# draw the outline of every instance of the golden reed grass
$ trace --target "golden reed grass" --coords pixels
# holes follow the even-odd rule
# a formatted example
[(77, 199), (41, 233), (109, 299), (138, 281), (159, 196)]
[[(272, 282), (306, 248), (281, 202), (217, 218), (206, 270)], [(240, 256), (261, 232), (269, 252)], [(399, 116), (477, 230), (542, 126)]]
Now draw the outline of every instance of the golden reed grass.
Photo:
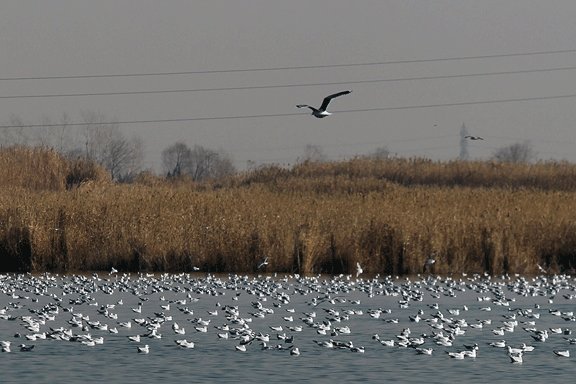
[[(368, 274), (421, 274), (426, 258), (435, 253), (437, 261), (431, 272), (440, 274), (469, 273), (537, 273), (537, 263), (552, 272), (573, 272), (576, 264), (576, 166), (565, 163), (518, 165), (483, 162), (436, 162), (420, 159), (371, 160), (359, 159), (335, 163), (304, 163), (289, 169), (270, 166), (213, 183), (195, 184), (189, 181), (167, 181), (145, 173), (133, 184), (113, 184), (101, 168), (87, 161), (64, 159), (54, 151), (38, 148), (8, 148), (0, 152), (0, 271), (81, 271), (108, 270), (113, 266), (122, 271), (192, 271), (194, 267), (211, 272), (245, 272), (353, 273), (357, 261)], [(265, 269), (257, 270), (257, 264), (266, 257), (270, 260)]]

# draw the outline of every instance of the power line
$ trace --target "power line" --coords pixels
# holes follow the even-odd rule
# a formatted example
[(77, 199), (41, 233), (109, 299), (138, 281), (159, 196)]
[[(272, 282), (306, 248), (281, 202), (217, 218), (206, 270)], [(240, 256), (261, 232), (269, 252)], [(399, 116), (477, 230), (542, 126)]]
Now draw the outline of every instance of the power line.
[(16, 95), (0, 96), (0, 99), (46, 98), (61, 97), (105, 96), (124, 95), (155, 94), (200, 92), (263, 89), (282, 88), (303, 87), (333, 85), (344, 85), (361, 84), (385, 82), (395, 82), (425, 80), (430, 80), (460, 78), (519, 74), (575, 70), (576, 66), (563, 67), (545, 68), (505, 71), (447, 75), (422, 76), (399, 78), (363, 80), (351, 81), (325, 82), (298, 84), (284, 84), (253, 86), (224, 87), (210, 88), (180, 89), (161, 90), (139, 91), (102, 92), (86, 93), (50, 94), (26, 95)]
[(215, 74), (245, 72), (254, 72), (292, 70), (353, 67), (366, 66), (373, 66), (397, 64), (423, 63), (432, 62), (471, 60), (510, 57), (545, 55), (569, 53), (575, 53), (576, 49), (565, 49), (563, 50), (557, 50), (526, 52), (518, 52), (498, 54), (467, 56), (460, 56), (437, 58), (422, 59), (396, 60), (374, 62), (354, 63), (314, 65), (271, 67), (238, 68), (232, 69), (165, 72), (130, 73), (118, 74), (96, 74), (80, 75), (44, 76), (10, 77), (0, 78), (0, 81), (29, 80), (79, 79), (100, 78), (129, 77), (162, 76), (203, 74)]
[[(170, 123), (199, 121), (224, 120), (245, 119), (275, 117), (304, 116), (309, 114), (296, 112), (294, 113), (262, 114), (248, 115), (214, 116), (185, 118), (163, 119), (139, 120), (112, 121), (106, 122), (85, 122), (69, 123), (37, 124), (7, 125), (0, 125), (0, 128), (39, 127), (85, 126), (96, 125), (118, 125), (133, 124)], [(569, 94), (567, 95), (545, 96), (520, 98), (498, 99), (461, 102), (429, 104), (386, 107), (381, 107), (335, 111), (334, 114), (345, 113), (350, 113), (399, 110), (422, 109), (445, 107), (452, 107), (518, 102), (540, 101), (575, 98), (576, 94)]]

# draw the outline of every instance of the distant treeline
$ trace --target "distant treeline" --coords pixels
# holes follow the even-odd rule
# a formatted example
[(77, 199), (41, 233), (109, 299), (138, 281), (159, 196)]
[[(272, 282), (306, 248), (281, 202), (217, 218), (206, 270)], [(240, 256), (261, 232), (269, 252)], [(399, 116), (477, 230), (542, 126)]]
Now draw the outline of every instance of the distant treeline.
[[(268, 166), (223, 179), (200, 183), (181, 178), (165, 179), (145, 172), (128, 184), (114, 183), (104, 169), (85, 159), (65, 159), (55, 151), (39, 148), (14, 147), (0, 150), (0, 271), (39, 272), (47, 271), (74, 272), (110, 270), (113, 266), (122, 272), (190, 272), (198, 268), (204, 272), (339, 274), (354, 273), (358, 261), (366, 274), (397, 275), (422, 273), (425, 262), (432, 254), (437, 262), (426, 273), (448, 274), (471, 273), (540, 273), (538, 265), (550, 273), (564, 272), (573, 273), (576, 266), (576, 165), (565, 163), (516, 164), (466, 161), (436, 162), (424, 159), (375, 159), (361, 158), (339, 162), (307, 162), (288, 168)], [(269, 264), (259, 269), (258, 265), (267, 256)]]

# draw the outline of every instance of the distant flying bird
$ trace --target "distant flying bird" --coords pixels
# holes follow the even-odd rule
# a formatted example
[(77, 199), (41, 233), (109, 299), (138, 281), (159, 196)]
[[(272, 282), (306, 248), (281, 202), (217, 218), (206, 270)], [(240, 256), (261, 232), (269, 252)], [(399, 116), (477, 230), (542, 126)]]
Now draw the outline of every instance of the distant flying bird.
[(257, 267), (257, 269), (259, 269), (267, 265), (268, 265), (268, 257), (266, 257)]
[(363, 270), (360, 264), (360, 263), (357, 262), (356, 267), (357, 267), (356, 276), (357, 277), (363, 273)]
[(301, 104), (297, 105), (297, 108), (302, 108), (306, 107), (312, 110), (312, 115), (318, 118), (323, 118), (332, 114), (327, 111), (327, 107), (332, 99), (337, 97), (349, 94), (353, 91), (349, 90), (346, 90), (328, 96), (324, 98), (320, 108), (316, 108), (305, 104)]
[(429, 256), (425, 262), (423, 269), (424, 272), (430, 272), (431, 267), (436, 263), (435, 254), (433, 254)]
[(468, 135), (464, 137), (467, 138), (471, 140), (485, 140), (482, 137), (478, 136), (477, 136)]

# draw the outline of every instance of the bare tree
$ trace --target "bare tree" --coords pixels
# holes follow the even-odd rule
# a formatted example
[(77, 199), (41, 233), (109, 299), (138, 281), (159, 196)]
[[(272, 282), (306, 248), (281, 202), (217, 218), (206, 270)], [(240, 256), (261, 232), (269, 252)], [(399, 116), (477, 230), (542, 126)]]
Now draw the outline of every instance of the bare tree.
[(191, 150), (184, 142), (178, 142), (163, 150), (162, 155), (162, 162), (163, 168), (168, 177), (178, 177), (182, 175), (188, 168), (190, 163), (191, 155)]
[(302, 157), (301, 162), (323, 162), (327, 160), (327, 158), (321, 146), (312, 144), (307, 144), (304, 149), (304, 152)]
[(367, 156), (371, 158), (379, 160), (384, 160), (389, 158), (391, 154), (387, 147), (383, 146), (385, 147), (379, 147), (375, 149), (372, 153)]
[(21, 118), (15, 115), (11, 115), (9, 120), (6, 124), (5, 123), (6, 127), (0, 130), (0, 143), (5, 146), (18, 145), (28, 145), (30, 138), (30, 125), (25, 123)]
[(227, 176), (235, 172), (235, 169), (230, 158), (223, 153), (208, 149), (198, 145), (195, 145), (190, 154), (189, 173), (193, 180), (198, 181), (214, 178), (219, 178)]
[(40, 126), (36, 130), (34, 136), (35, 142), (43, 146), (50, 147), (63, 154), (67, 154), (78, 149), (80, 142), (78, 135), (77, 136), (78, 130), (70, 128), (71, 121), (69, 115), (63, 112), (58, 119), (54, 119), (48, 116), (43, 116)]
[(517, 143), (503, 147), (498, 149), (494, 152), (493, 156), (495, 160), (503, 162), (518, 163), (526, 163), (531, 161), (537, 156), (531, 145), (528, 141), (521, 143)]
[(107, 151), (107, 155), (104, 159), (104, 167), (110, 171), (112, 179), (122, 181), (127, 181), (132, 179), (141, 169), (143, 154), (143, 144), (141, 138), (137, 137), (134, 137), (130, 140), (122, 137), (114, 139), (108, 144)]
[(70, 128), (71, 124), (69, 116), (64, 112), (61, 116), (55, 119), (48, 116), (42, 116), (40, 123), (29, 124), (17, 116), (13, 115), (8, 123), (4, 123), (7, 127), (0, 131), (0, 144), (7, 145), (31, 145), (51, 148), (62, 154), (67, 155), (78, 151), (83, 145), (78, 134), (78, 129)]
[(91, 160), (95, 161), (105, 167), (111, 174), (113, 180), (125, 179), (136, 173), (140, 170), (143, 155), (142, 150), (142, 140), (135, 136), (130, 141), (121, 132), (117, 123), (111, 123), (108, 118), (99, 113), (89, 112), (84, 112), (82, 115), (85, 123), (87, 123), (84, 133), (86, 157)]
[(224, 152), (219, 152), (197, 145), (190, 149), (185, 143), (177, 142), (163, 151), (162, 158), (164, 171), (170, 176), (177, 177), (183, 175), (189, 175), (193, 180), (198, 181), (215, 178), (221, 178), (232, 174), (236, 171), (232, 161)]

